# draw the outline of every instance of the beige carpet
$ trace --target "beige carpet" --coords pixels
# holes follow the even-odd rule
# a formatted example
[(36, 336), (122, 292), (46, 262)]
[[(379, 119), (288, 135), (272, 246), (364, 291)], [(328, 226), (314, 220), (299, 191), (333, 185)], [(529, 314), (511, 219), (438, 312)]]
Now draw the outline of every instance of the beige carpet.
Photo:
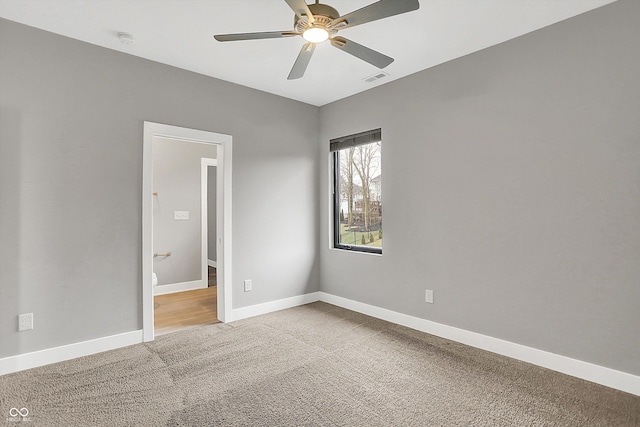
[[(0, 377), (0, 424), (12, 408), (29, 408), (29, 426), (40, 426), (360, 426), (640, 426), (640, 397), (631, 395), (388, 323), (323, 303), (315, 303), (229, 324), (215, 324), (159, 337), (156, 341)], [(6, 424), (20, 425), (7, 418)]]

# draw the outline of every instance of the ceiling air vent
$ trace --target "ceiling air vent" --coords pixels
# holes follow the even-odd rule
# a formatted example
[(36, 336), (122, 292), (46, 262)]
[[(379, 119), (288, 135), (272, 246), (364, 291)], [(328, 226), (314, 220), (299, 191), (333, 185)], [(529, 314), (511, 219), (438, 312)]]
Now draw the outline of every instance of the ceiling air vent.
[(373, 82), (386, 77), (390, 75), (389, 74), (382, 72), (375, 75), (365, 78), (364, 81), (368, 83), (372, 83)]

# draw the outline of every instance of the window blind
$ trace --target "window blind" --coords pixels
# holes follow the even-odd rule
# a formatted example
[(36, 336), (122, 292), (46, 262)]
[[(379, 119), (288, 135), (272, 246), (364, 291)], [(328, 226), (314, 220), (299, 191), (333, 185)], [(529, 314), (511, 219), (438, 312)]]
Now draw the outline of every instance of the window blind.
[(381, 141), (381, 129), (380, 128), (368, 131), (348, 136), (330, 140), (330, 152), (338, 151), (343, 149), (371, 143)]

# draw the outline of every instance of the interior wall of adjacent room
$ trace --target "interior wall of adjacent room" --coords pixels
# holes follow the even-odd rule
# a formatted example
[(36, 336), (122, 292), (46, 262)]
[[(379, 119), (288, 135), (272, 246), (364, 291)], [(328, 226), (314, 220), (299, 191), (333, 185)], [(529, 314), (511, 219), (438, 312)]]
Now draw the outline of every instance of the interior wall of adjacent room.
[[(321, 288), (324, 292), (630, 373), (640, 375), (640, 344), (637, 328), (640, 323), (640, 145), (637, 140), (640, 133), (640, 25), (640, 1), (624, 0), (321, 108)], [(382, 127), (382, 144), (384, 249), (382, 257), (329, 250), (329, 139)], [(435, 304), (424, 303), (425, 288), (434, 290)]]
[[(216, 159), (217, 145), (192, 142), (155, 136), (152, 149), (153, 191), (158, 194), (153, 198), (153, 252), (161, 254), (170, 253), (172, 255), (154, 257), (153, 267), (158, 279), (158, 286), (179, 283), (208, 280), (202, 274), (202, 238), (201, 205), (202, 197), (201, 182), (202, 158)], [(189, 218), (185, 220), (175, 220), (175, 211), (188, 212)], [(215, 221), (215, 210), (213, 214)]]
[[(233, 309), (318, 290), (317, 243), (317, 159), (318, 108), (291, 100), (64, 37), (5, 20), (0, 20), (0, 203), (0, 358), (142, 329), (141, 260), (141, 201), (143, 121), (148, 121), (233, 135), (233, 142)], [(17, 333), (17, 314), (33, 312), (35, 330)], [(253, 292), (242, 293), (242, 279), (253, 279)], [(272, 271), (286, 271), (287, 275), (274, 275)]]

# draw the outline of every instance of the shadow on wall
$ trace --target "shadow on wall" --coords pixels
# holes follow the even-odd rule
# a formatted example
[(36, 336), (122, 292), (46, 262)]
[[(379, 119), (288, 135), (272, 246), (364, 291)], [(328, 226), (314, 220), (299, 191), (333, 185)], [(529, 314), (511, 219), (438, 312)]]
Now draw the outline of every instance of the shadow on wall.
[(2, 107), (0, 111), (0, 203), (2, 207), (0, 211), (0, 338), (2, 342), (0, 349), (0, 358), (20, 353), (20, 340), (25, 337), (18, 335), (17, 315), (22, 311), (20, 293), (22, 288), (21, 255), (21, 197), (23, 189), (22, 173), (23, 169), (23, 145), (21, 139), (21, 119), (19, 113)]
[(209, 261), (217, 262), (217, 215), (217, 199), (216, 201), (217, 193), (217, 166), (207, 166), (207, 173), (207, 234), (207, 257)]
[(319, 290), (318, 286), (319, 268), (318, 258), (316, 257), (313, 261), (304, 289), (300, 294), (302, 295), (318, 291)]

